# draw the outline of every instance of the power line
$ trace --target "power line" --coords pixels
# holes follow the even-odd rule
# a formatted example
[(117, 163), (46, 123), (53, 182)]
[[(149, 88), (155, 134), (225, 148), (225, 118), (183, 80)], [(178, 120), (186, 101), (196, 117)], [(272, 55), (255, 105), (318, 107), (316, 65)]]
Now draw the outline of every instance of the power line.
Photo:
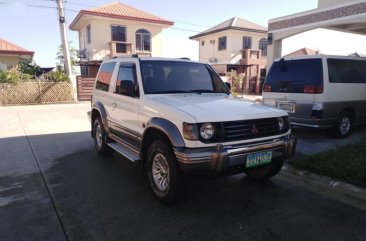
[[(26, 4), (26, 6), (38, 8), (42, 8), (53, 9), (57, 9), (57, 7), (48, 6), (40, 5), (30, 4)], [(64, 8), (65, 11), (75, 12), (79, 12), (78, 10), (68, 9), (69, 8)]]
[(196, 33), (200, 32), (200, 31), (189, 29), (179, 28), (175, 27), (171, 27), (167, 29), (173, 29), (183, 31), (192, 32), (196, 32)]
[[(184, 28), (178, 27), (171, 27), (168, 29), (181, 30), (179, 31), (193, 32), (197, 33), (202, 31), (200, 31), (193, 29)], [(31, 4), (26, 4), (26, 6), (38, 8), (55, 9), (57, 9), (57, 7), (41, 5)], [(197, 24), (182, 22), (175, 22), (179, 24), (184, 24), (188, 25), (204, 27), (205, 26)], [(74, 12), (79, 12), (79, 10), (72, 9), (68, 8), (64, 8), (65, 11)], [(46, 1), (50, 2), (55, 0), (37, 0), (40, 1)], [(66, 1), (66, 3), (73, 3), (75, 2)], [(93, 6), (89, 5), (87, 5), (91, 7)], [(82, 5), (86, 5), (84, 4), (79, 4)], [(0, 3), (2, 3), (1, 1)], [(5, 3), (7, 3), (6, 1)]]

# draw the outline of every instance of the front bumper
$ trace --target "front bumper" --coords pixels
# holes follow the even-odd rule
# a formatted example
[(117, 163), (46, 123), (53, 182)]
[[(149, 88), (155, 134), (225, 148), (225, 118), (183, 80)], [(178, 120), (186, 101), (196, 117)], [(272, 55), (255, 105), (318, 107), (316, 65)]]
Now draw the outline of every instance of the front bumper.
[(275, 139), (269, 141), (244, 145), (231, 146), (217, 145), (216, 147), (191, 149), (183, 148), (174, 148), (174, 151), (177, 158), (180, 169), (185, 173), (197, 173), (201, 174), (203, 173), (212, 174), (216, 176), (228, 173), (232, 170), (236, 170), (236, 172), (245, 171), (246, 156), (251, 153), (266, 151), (272, 151), (272, 157), (273, 161), (280, 159), (285, 159), (293, 155), (295, 152), (297, 142), (297, 138), (293, 136), (288, 136)]

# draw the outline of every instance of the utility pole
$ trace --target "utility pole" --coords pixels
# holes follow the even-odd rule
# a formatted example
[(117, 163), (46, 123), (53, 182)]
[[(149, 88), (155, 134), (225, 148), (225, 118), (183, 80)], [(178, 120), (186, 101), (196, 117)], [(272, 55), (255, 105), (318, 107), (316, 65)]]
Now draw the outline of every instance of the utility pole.
[(74, 100), (78, 99), (77, 98), (76, 93), (76, 81), (71, 75), (72, 71), (71, 64), (70, 52), (67, 37), (67, 31), (65, 21), (65, 16), (63, 4), (62, 0), (56, 0), (57, 2), (57, 7), (59, 15), (59, 20), (60, 32), (62, 43), (64, 59), (64, 68), (67, 75), (71, 81), (72, 85), (72, 95)]
[(71, 65), (70, 52), (68, 44), (65, 20), (65, 16), (63, 4), (62, 0), (57, 0), (57, 7), (59, 15), (59, 22), (61, 38), (63, 50), (64, 60), (64, 68), (66, 73), (69, 77), (70, 79), (71, 71)]

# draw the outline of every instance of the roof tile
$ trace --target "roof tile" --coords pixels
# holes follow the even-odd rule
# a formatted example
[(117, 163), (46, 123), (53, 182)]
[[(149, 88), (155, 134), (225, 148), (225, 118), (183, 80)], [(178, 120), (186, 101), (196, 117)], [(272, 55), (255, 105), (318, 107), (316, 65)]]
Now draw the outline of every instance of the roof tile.
[(24, 52), (29, 51), (19, 46), (9, 42), (5, 40), (0, 38), (0, 51), (19, 51)]
[(81, 16), (81, 15), (85, 14), (101, 16), (109, 17), (114, 18), (122, 18), (140, 21), (143, 21), (164, 24), (169, 25), (173, 25), (174, 23), (170, 21), (151, 14), (141, 10), (135, 8), (125, 4), (121, 2), (114, 2), (105, 5), (87, 10), (81, 10), (78, 15), (70, 25), (71, 30), (73, 27)]

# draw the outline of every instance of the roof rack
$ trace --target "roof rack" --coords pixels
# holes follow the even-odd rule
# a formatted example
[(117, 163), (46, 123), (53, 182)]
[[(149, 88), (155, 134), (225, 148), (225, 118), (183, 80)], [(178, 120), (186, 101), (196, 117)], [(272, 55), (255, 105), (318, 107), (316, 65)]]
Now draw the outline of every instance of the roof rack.
[(181, 57), (183, 58), (178, 58), (181, 59), (186, 60), (190, 60), (190, 59), (186, 57)]

